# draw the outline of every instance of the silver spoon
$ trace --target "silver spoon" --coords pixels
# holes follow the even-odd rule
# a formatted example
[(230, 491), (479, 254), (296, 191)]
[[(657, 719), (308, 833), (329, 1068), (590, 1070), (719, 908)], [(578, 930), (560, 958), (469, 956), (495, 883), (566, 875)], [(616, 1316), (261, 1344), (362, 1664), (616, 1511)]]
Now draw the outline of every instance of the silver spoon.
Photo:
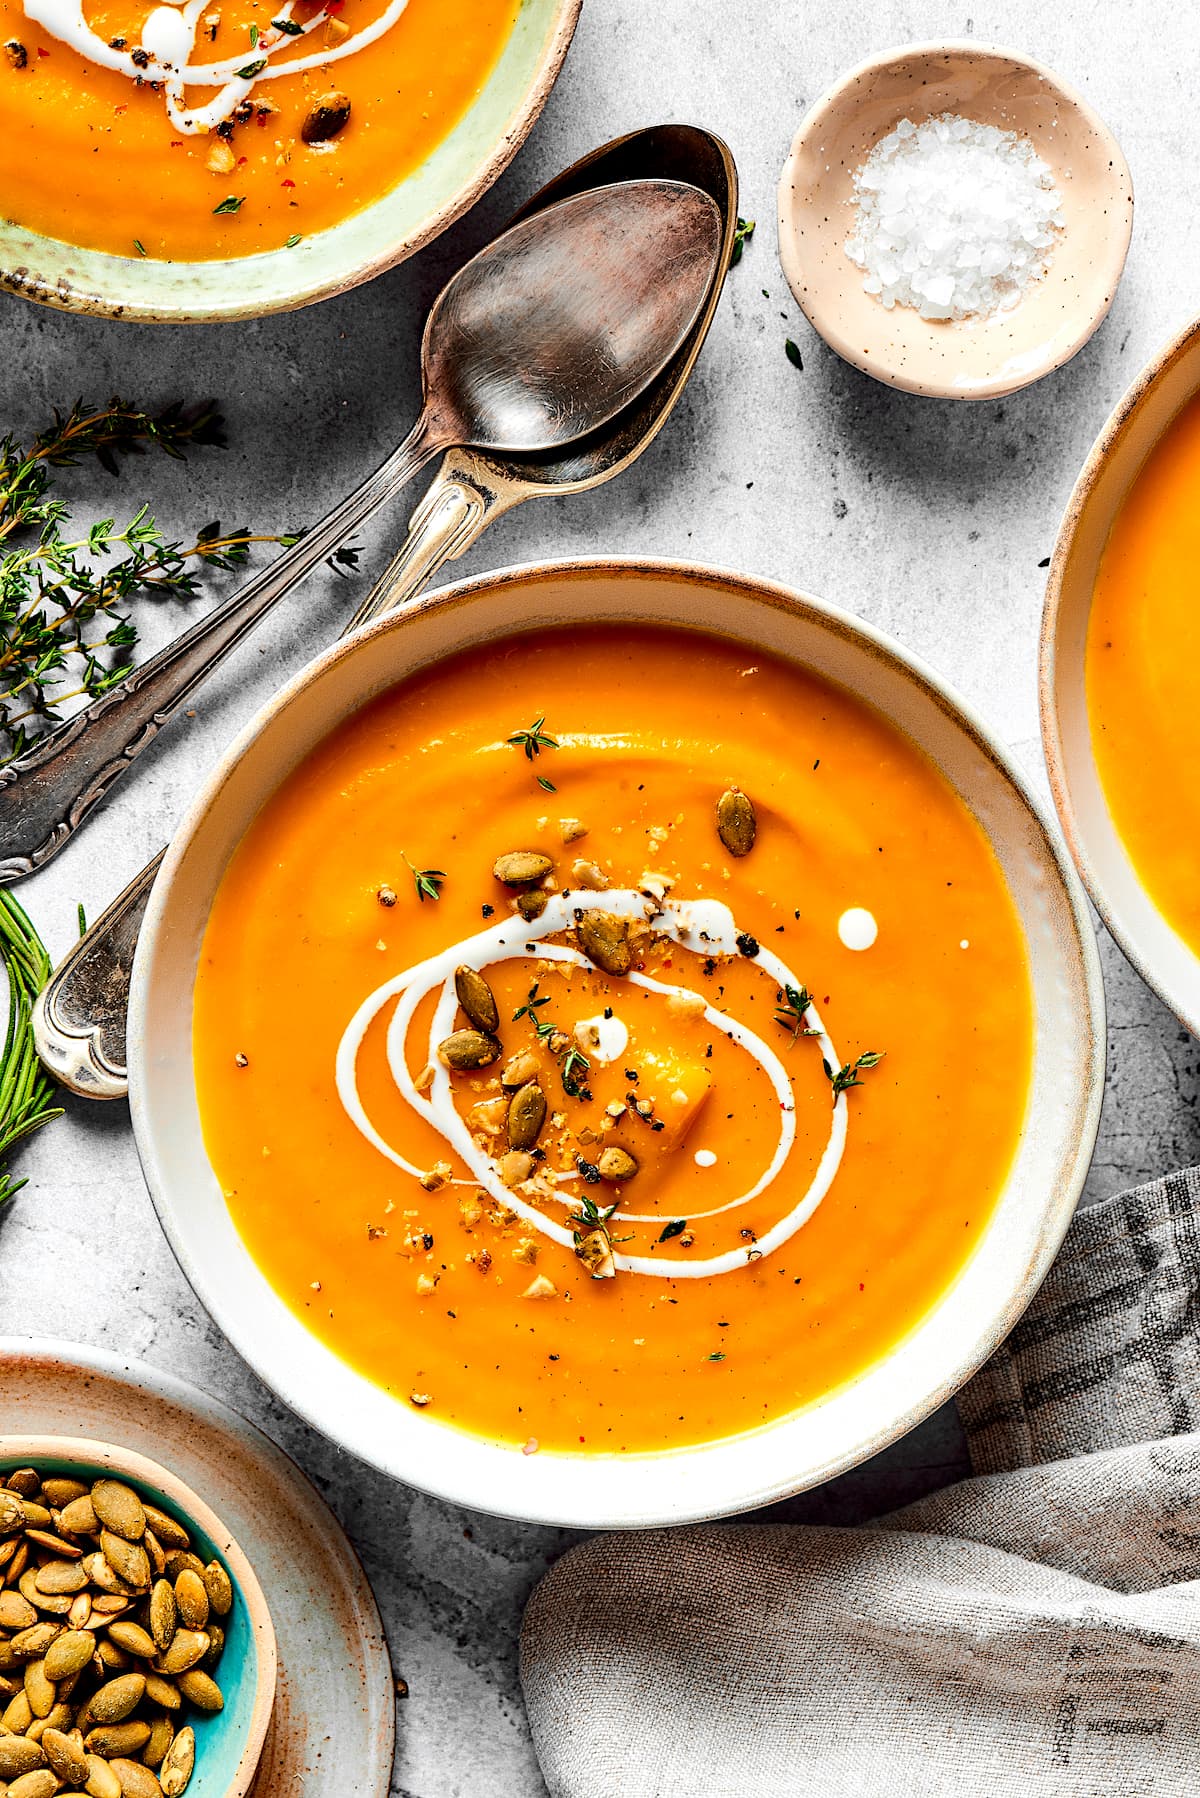
[(704, 304), (721, 252), (722, 220), (709, 195), (682, 182), (655, 179), (594, 187), (518, 223), (464, 266), (440, 294), (427, 319), (422, 346), (423, 410), (408, 437), (362, 485), (268, 568), (96, 701), (0, 770), (0, 885), (11, 884), (45, 864), (60, 849), (177, 709), (271, 607), (438, 453), (453, 445), (517, 455), (548, 454), (603, 428), (641, 394), (678, 352)]
[[(625, 412), (585, 442), (533, 460), (452, 449), (414, 513), (404, 545), (348, 625), (345, 634), (412, 599), (445, 562), (460, 557), (494, 519), (530, 499), (579, 492), (606, 482), (634, 462), (660, 432), (687, 383), (714, 316), (732, 251), (737, 217), (737, 172), (723, 140), (697, 126), (671, 125), (641, 130), (607, 144), (566, 170), (528, 202), (521, 217), (528, 217), (594, 185), (661, 177), (686, 182), (710, 195), (722, 220), (719, 256), (705, 298), (693, 326), (669, 364)], [(130, 975), (139, 931), (162, 854), (142, 871), (68, 952), (35, 1005), (33, 1024), (38, 1051), (47, 1068), (75, 1093), (95, 1099), (117, 1099), (128, 1095), (126, 1025)]]

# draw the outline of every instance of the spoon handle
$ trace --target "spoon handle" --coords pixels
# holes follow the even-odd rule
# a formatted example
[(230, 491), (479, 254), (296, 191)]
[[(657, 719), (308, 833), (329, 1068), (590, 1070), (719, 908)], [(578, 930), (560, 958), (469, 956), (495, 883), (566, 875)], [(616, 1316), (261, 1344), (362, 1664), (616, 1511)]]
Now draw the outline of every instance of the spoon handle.
[[(43, 1063), (59, 1082), (81, 1096), (97, 1100), (128, 1097), (126, 1037), (130, 980), (138, 937), (156, 875), (166, 852), (160, 851), (70, 949), (35, 1002), (32, 1018), (35, 1046)], [(452, 450), (413, 516), (405, 543), (341, 634), (345, 637), (366, 622), (382, 616), (410, 600), (446, 561), (461, 555), (499, 511), (508, 510), (516, 498), (499, 496), (490, 480), (473, 476), (471, 460)]]
[(409, 437), (355, 491), (290, 548), (227, 599), (110, 690), (39, 741), (30, 751), (0, 768), (0, 885), (11, 885), (49, 861), (122, 777), (179, 707), (277, 602), (405, 484), (442, 447), (422, 414)]

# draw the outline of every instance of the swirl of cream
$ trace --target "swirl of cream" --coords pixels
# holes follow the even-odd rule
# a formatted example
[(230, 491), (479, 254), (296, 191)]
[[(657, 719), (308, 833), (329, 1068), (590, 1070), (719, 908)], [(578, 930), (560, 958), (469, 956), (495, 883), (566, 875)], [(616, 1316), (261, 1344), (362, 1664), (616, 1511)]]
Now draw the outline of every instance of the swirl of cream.
[[(391, 1146), (370, 1121), (357, 1086), (357, 1059), (369, 1025), (388, 1002), (399, 999), (387, 1031), (387, 1062), (396, 1087), (412, 1109), (430, 1122), (470, 1169), (472, 1180), (541, 1234), (573, 1249), (574, 1233), (502, 1183), (496, 1163), (480, 1151), (454, 1103), (450, 1074), (436, 1058), (436, 1044), (450, 1031), (457, 1005), (453, 970), (462, 963), (481, 969), (500, 961), (532, 956), (590, 967), (585, 958), (570, 948), (543, 942), (541, 938), (568, 930), (581, 910), (602, 909), (644, 919), (681, 946), (704, 955), (737, 953), (738, 928), (728, 908), (715, 901), (653, 903), (637, 891), (623, 890), (552, 896), (540, 918), (530, 923), (510, 917), (385, 981), (362, 1003), (345, 1029), (336, 1055), (335, 1078), (341, 1104), (362, 1135), (392, 1163), (417, 1178), (423, 1172)], [(662, 1278), (700, 1278), (733, 1271), (777, 1249), (807, 1222), (830, 1188), (844, 1152), (847, 1126), (846, 1095), (838, 1093), (832, 1107), (828, 1141), (806, 1191), (788, 1213), (759, 1238), (752, 1252), (743, 1247), (701, 1260), (616, 1254), (618, 1270)], [(770, 1080), (780, 1106), (780, 1134), (767, 1169), (746, 1193), (695, 1217), (714, 1216), (749, 1203), (769, 1186), (783, 1168), (795, 1140), (795, 1097), (784, 1067), (771, 1048), (744, 1025), (707, 1005), (704, 1018), (758, 1060)], [(429, 1028), (428, 1059), (435, 1073), (427, 1096), (418, 1091), (408, 1067), (405, 1044), (419, 1004), (439, 986), (442, 990)], [(765, 946), (755, 962), (781, 986), (801, 986), (793, 972)], [(803, 1018), (828, 1065), (839, 1066), (838, 1056), (813, 1005)], [(667, 996), (691, 992), (633, 971), (626, 980)], [(651, 1213), (617, 1212), (630, 1221), (663, 1221)]]

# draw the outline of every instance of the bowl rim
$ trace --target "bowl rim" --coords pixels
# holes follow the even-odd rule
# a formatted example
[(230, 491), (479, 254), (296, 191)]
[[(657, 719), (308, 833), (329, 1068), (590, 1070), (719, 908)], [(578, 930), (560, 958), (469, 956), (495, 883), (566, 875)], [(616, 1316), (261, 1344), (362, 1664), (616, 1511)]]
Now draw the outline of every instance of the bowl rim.
[[(812, 328), (843, 360), (886, 385), (927, 398), (981, 400), (1004, 397), (1054, 372), (1072, 359), (1101, 326), (1114, 301), (1126, 261), (1133, 228), (1134, 188), (1128, 163), (1114, 133), (1081, 93), (1043, 62), (1001, 45), (963, 37), (909, 42), (869, 56), (840, 76), (808, 107), (793, 139), (777, 187), (777, 214), (780, 257), (791, 292)], [(1117, 187), (1123, 183), (1129, 197), (1123, 233), (1115, 240), (1112, 278), (1106, 300), (1098, 309), (1087, 314), (1068, 344), (1033, 370), (1015, 379), (998, 375), (977, 381), (966, 391), (944, 380), (918, 380), (876, 358), (864, 356), (851, 335), (842, 329), (836, 310), (813, 309), (803, 278), (800, 236), (790, 198), (796, 164), (812, 133), (849, 88), (901, 61), (950, 55), (975, 58), (978, 62), (1003, 61), (1029, 70), (1086, 119), (1109, 155)]]
[[(1059, 639), (1065, 603), (1064, 585), (1079, 523), (1112, 454), (1151, 391), (1200, 341), (1200, 315), (1179, 329), (1143, 366), (1113, 408), (1092, 445), (1073, 486), (1061, 520), (1047, 577), (1039, 640), (1038, 692), (1042, 743), (1053, 801), (1072, 859), (1102, 923), (1136, 973), (1192, 1035), (1200, 1036), (1200, 997), (1190, 1005), (1154, 965), (1112, 897), (1075, 806), (1067, 751), (1059, 720), (1058, 690), (1060, 677)], [(1133, 878), (1151, 906), (1159, 908), (1141, 878), (1140, 869), (1121, 844)], [(1112, 820), (1107, 798), (1101, 783), (1106, 812)], [(1200, 369), (1194, 392), (1200, 394)], [(1117, 514), (1115, 510), (1108, 521), (1110, 530)]]
[(0, 1472), (10, 1463), (36, 1465), (41, 1460), (59, 1460), (100, 1467), (157, 1491), (170, 1500), (215, 1543), (234, 1576), (245, 1603), (256, 1652), (256, 1683), (246, 1738), (234, 1775), (222, 1798), (246, 1798), (260, 1762), (275, 1703), (278, 1654), (274, 1630), (267, 1601), (249, 1559), (214, 1510), (178, 1475), (142, 1453), (103, 1440), (36, 1433), (0, 1433)]
[[(1020, 1286), (991, 1311), (969, 1344), (919, 1397), (854, 1445), (826, 1455), (798, 1475), (783, 1468), (732, 1503), (700, 1500), (685, 1479), (671, 1511), (615, 1517), (611, 1506), (571, 1516), (537, 1498), (519, 1510), (502, 1507), (425, 1463), (417, 1483), (411, 1466), (401, 1472), (381, 1453), (334, 1438), (384, 1472), (453, 1503), (532, 1523), (603, 1529), (648, 1528), (734, 1515), (781, 1500), (846, 1472), (899, 1439), (953, 1396), (990, 1356), (1021, 1316), (1058, 1254), (1090, 1166), (1100, 1116), (1105, 1070), (1105, 1005), (1099, 955), (1082, 885), (1055, 824), (1017, 764), (974, 708), (925, 662), (865, 619), (783, 583), (681, 558), (591, 555), (512, 565), (456, 581), (332, 644), (272, 695), (232, 742), (192, 799), (168, 848), (143, 921), (132, 979), (128, 1030), (131, 1116), (142, 1170), (161, 1226), (182, 1271), (207, 1310), (206, 1285), (160, 1191), (143, 1053), (153, 948), (166, 929), (171, 892), (193, 836), (248, 749), (282, 709), (367, 643), (402, 628), (406, 621), (437, 608), (457, 608), (505, 588), (591, 576), (619, 580), (666, 578), (722, 588), (732, 596), (802, 616), (896, 668), (971, 743), (1009, 787), (1038, 831), (1060, 882), (1069, 933), (1078, 956), (1083, 988), (1081, 1061), (1086, 1068), (1077, 1135), (1041, 1215), (1037, 1246), (1024, 1268)], [(293, 1411), (325, 1436), (329, 1426), (297, 1381), (280, 1382), (273, 1368), (269, 1387)], [(217, 1293), (211, 1314), (237, 1351), (255, 1368), (256, 1355), (239, 1318), (230, 1314)], [(660, 1453), (660, 1460), (675, 1454), (678, 1468), (737, 1437)], [(768, 1431), (792, 1422), (801, 1411), (762, 1427)]]
[[(243, 299), (237, 273), (255, 262), (287, 255), (285, 247), (226, 260), (230, 273), (229, 298), (202, 304), (169, 298), (104, 298), (69, 284), (65, 277), (32, 279), (23, 267), (0, 266), (0, 289), (51, 308), (83, 316), (143, 323), (179, 325), (233, 322), (288, 313), (340, 295), (374, 279), (416, 254), (463, 216), (495, 184), (523, 146), (543, 110), (558, 79), (580, 18), (583, 0), (550, 0), (551, 21), (531, 78), (507, 118), (502, 133), (468, 179), (439, 206), (427, 213), (402, 240), (363, 256), (347, 268), (298, 282), (283, 297), (259, 302)], [(28, 237), (39, 244), (78, 253), (82, 247), (28, 228)], [(199, 263), (181, 258), (167, 264), (177, 270), (212, 265), (212, 258)], [(391, 188), (352, 217), (364, 216), (392, 192)], [(146, 266), (130, 258), (112, 258), (139, 269)], [(293, 260), (298, 274), (304, 275), (303, 260)]]

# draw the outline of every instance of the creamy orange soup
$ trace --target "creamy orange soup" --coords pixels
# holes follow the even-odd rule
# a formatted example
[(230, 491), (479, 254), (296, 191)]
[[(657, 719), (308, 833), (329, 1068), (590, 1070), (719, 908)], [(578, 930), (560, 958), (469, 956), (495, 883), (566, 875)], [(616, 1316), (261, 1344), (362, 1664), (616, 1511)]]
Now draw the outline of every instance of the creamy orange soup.
[(1098, 771), (1116, 827), (1146, 888), (1168, 922), (1200, 954), (1200, 891), (1196, 847), (1200, 832), (1200, 798), (1189, 741), (1200, 706), (1200, 611), (1196, 593), (1200, 546), (1200, 398), (1184, 408), (1146, 462), (1115, 521), (1100, 565), (1089, 621), (1086, 654), (1086, 684), (1092, 740)]
[(8, 177), (1, 206), (14, 221), (65, 241), (125, 256), (195, 260), (234, 258), (277, 248), (342, 221), (393, 188), (446, 137), (486, 82), (512, 27), (520, 0), (473, 0), (465, 8), (444, 0), (299, 0), (185, 0), (180, 5), (137, 0), (0, 0), (0, 96)]
[(518, 639), (437, 665), (371, 704), (323, 743), (267, 804), (228, 867), (205, 936), (195, 992), (195, 1058), (206, 1145), (247, 1248), (286, 1302), (328, 1346), (406, 1403), (493, 1440), (570, 1452), (646, 1450), (725, 1437), (792, 1412), (853, 1378), (888, 1353), (946, 1291), (978, 1241), (1009, 1169), (1025, 1111), (1031, 1056), (1031, 994), (1021, 930), (1004, 879), (979, 826), (922, 752), (861, 701), (792, 665), (698, 634), (598, 627)]

